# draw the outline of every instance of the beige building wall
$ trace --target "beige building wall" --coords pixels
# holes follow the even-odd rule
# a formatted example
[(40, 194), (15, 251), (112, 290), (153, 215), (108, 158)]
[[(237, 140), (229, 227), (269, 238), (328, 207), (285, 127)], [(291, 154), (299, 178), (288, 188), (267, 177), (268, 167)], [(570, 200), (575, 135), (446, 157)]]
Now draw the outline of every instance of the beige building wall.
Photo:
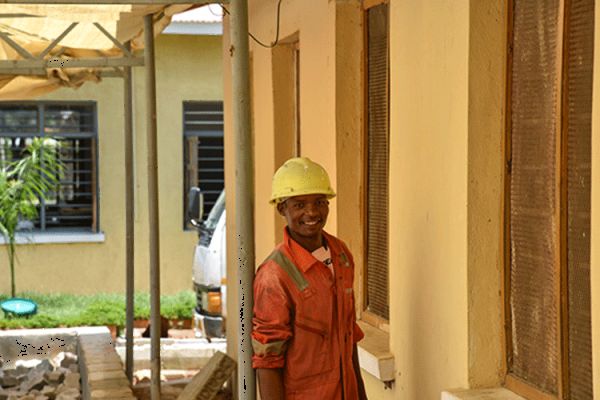
[[(77, 90), (61, 89), (39, 100), (88, 100), (97, 102), (98, 122), (98, 161), (100, 230), (105, 234), (105, 240), (100, 243), (86, 243), (18, 245), (17, 291), (89, 293), (106, 292), (123, 292), (125, 287), (125, 180), (123, 124), (123, 80), (118, 78), (106, 78), (100, 84), (88, 83)], [(160, 35), (156, 41), (158, 148), (159, 187), (161, 292), (170, 293), (192, 288), (191, 273), (193, 253), (197, 237), (195, 231), (183, 231), (183, 100), (219, 100), (223, 98), (222, 82), (221, 36)], [(136, 291), (149, 291), (148, 204), (146, 160), (145, 101), (144, 69), (134, 67), (135, 191), (135, 257)], [(0, 282), (0, 292), (9, 293), (10, 280), (3, 278)]]
[[(441, 391), (454, 388), (502, 387), (505, 372), (503, 319), (504, 219), (503, 213), (508, 1), (487, 0), (390, 1), (390, 321), (389, 326), (390, 350), (395, 359), (395, 382), (389, 390), (375, 377), (363, 371), (369, 399), (439, 399)], [(334, 232), (348, 242), (357, 260), (357, 282), (362, 280), (364, 216), (363, 157), (363, 57), (361, 8), (358, 1), (319, 1), (307, 7), (305, 1), (283, 1), (280, 37), (298, 36), (301, 56), (301, 107), (302, 143), (305, 154), (327, 165), (339, 195), (332, 205), (336, 212)], [(273, 103), (279, 80), (271, 52), (251, 43), (252, 57), (253, 124), (256, 192), (255, 210), (257, 262), (270, 251), (278, 235), (273, 232), (275, 214), (266, 204), (278, 154), (275, 127), (280, 123)], [(594, 207), (600, 207), (600, 193), (594, 185), (592, 196), (592, 306), (594, 379), (596, 395), (600, 386), (600, 280), (599, 275), (600, 243), (594, 227), (600, 226)], [(250, 1), (250, 31), (265, 42), (274, 37), (275, 7), (264, 0)], [(600, 86), (596, 78), (594, 85), (593, 160), (598, 161), (598, 94)], [(319, 140), (311, 143), (312, 131), (305, 128), (321, 121)], [(234, 150), (229, 142), (228, 176), (233, 176)], [(334, 169), (321, 158), (324, 154), (336, 163)], [(229, 257), (235, 259), (235, 244), (230, 244)], [(236, 311), (235, 298), (230, 298), (230, 312)], [(600, 43), (600, 28), (596, 27), (596, 44)], [(225, 86), (230, 85), (230, 75), (225, 75)], [(597, 49), (595, 71), (600, 63)], [(592, 173), (600, 172), (595, 161)], [(235, 273), (236, 265), (230, 265), (230, 273)], [(234, 320), (227, 328), (236, 329)]]
[(391, 349), (396, 359), (397, 373), (394, 398), (438, 399), (442, 388), (466, 386), (468, 382), (468, 263), (467, 220), (468, 168), (469, 2), (452, 0), (429, 2), (415, 1), (390, 2), (391, 133), (390, 140), (390, 283), (390, 333)]

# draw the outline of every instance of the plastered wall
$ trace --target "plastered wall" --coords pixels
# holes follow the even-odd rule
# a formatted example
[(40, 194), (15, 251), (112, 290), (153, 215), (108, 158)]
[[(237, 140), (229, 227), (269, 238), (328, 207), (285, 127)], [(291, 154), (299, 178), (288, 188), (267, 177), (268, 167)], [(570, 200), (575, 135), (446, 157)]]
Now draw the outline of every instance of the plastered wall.
[(444, 387), (466, 386), (468, 382), (467, 224), (468, 150), (469, 1), (443, 1), (429, 2), (413, 0), (390, 3), (390, 64), (391, 68), (390, 197), (390, 281), (393, 288), (390, 292), (390, 329), (391, 349), (396, 359), (397, 375), (393, 398), (422, 399), (436, 399)]
[[(88, 83), (77, 90), (63, 89), (46, 96), (42, 100), (90, 100), (98, 102), (98, 162), (100, 227), (105, 236), (104, 243), (18, 245), (17, 291), (89, 293), (125, 291), (125, 209), (123, 115), (123, 81), (117, 78), (106, 78), (99, 84)], [(222, 82), (221, 37), (207, 36), (159, 35), (156, 42), (159, 177), (161, 292), (170, 293), (191, 288), (191, 264), (197, 236), (194, 231), (183, 231), (183, 143), (182, 124), (184, 100), (221, 100), (223, 95)], [(136, 290), (149, 290), (147, 202), (145, 107), (144, 73), (142, 68), (134, 68), (134, 76), (135, 182), (135, 246)], [(9, 279), (0, 279), (0, 292), (9, 293)], [(0, 264), (1, 271), (7, 263), (1, 258)], [(3, 273), (8, 277), (8, 266)], [(6, 257), (3, 248), (0, 256)]]
[[(335, 18), (331, 11), (334, 7), (328, 2), (315, 2), (309, 9), (300, 2), (284, 1), (282, 4), (279, 37), (283, 40), (294, 36), (300, 43), (300, 101), (299, 108), (301, 155), (306, 156), (323, 165), (335, 182), (336, 170), (335, 147), (335, 89), (333, 53), (334, 47), (333, 32), (329, 22)], [(280, 217), (268, 202), (271, 192), (271, 179), (277, 167), (275, 160), (291, 157), (275, 156), (276, 138), (279, 134), (274, 128), (283, 122), (274, 114), (273, 97), (273, 71), (279, 67), (274, 64), (272, 49), (265, 48), (250, 39), (250, 50), (252, 54), (252, 78), (251, 89), (253, 96), (252, 112), (255, 166), (255, 218), (257, 222), (256, 249), (257, 262), (262, 261), (271, 251), (277, 239), (281, 237), (281, 232), (275, 232), (275, 227), (280, 230), (281, 224), (275, 223)], [(265, 43), (271, 43), (276, 37), (276, 5), (270, 1), (255, 1), (250, 3), (249, 30), (260, 40)], [(337, 232), (337, 213), (334, 199), (326, 228), (330, 232)], [(324, 53), (331, 56), (322, 57)], [(287, 124), (292, 124), (291, 118)]]

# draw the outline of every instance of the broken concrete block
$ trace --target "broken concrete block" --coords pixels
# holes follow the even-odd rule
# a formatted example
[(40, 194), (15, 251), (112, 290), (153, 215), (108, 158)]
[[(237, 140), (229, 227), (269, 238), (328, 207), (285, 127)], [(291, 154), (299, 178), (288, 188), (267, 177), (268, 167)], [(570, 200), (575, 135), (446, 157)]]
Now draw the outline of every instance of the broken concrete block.
[(71, 365), (76, 365), (78, 361), (77, 355), (74, 354), (69, 352), (65, 352), (64, 354), (63, 352), (63, 358), (61, 362), (60, 361), (60, 366), (64, 368), (70, 368)]
[(21, 382), (22, 381), (17, 378), (19, 377), (14, 376), (11, 374), (5, 374), (4, 376), (0, 377), (0, 386), (4, 388), (7, 388), (14, 387), (20, 384)]
[(67, 388), (73, 388), (79, 390), (80, 390), (80, 374), (78, 373), (70, 373), (65, 376), (65, 378), (63, 382)]
[(38, 364), (34, 367), (31, 373), (34, 371), (43, 372), (48, 372), (53, 370), (53, 367), (49, 360), (45, 359)]
[(199, 398), (209, 400), (213, 399), (225, 382), (230, 378), (232, 373), (236, 366), (235, 362), (232, 358), (221, 352), (217, 351), (211, 358), (206, 366), (195, 375), (190, 383), (185, 388), (178, 398), (178, 400), (194, 400)]
[(40, 391), (40, 395), (46, 396), (47, 397), (51, 400), (53, 400), (56, 396), (56, 389), (55, 387), (50, 385), (45, 385)]
[(61, 371), (56, 370), (54, 371), (50, 371), (45, 374), (46, 382), (52, 384), (57, 385), (61, 383), (62, 383), (65, 378), (65, 374)]
[(78, 400), (81, 398), (80, 391), (75, 389), (70, 388), (72, 389), (67, 389), (56, 396), (55, 400)]
[(26, 380), (21, 383), (20, 388), (23, 392), (27, 393), (35, 389), (41, 390), (46, 384), (46, 381), (43, 374), (39, 373), (36, 375), (31, 376), (28, 380)]

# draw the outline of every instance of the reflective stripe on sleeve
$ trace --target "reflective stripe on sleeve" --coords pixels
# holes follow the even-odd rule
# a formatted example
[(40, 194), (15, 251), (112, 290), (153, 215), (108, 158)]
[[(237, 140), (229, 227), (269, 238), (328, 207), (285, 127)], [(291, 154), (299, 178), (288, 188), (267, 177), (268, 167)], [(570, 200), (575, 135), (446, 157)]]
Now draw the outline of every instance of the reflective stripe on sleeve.
[(260, 356), (269, 354), (274, 355), (279, 355), (283, 354), (286, 348), (287, 340), (276, 341), (264, 344), (253, 338), (252, 343), (253, 350), (255, 355), (259, 355)]
[(309, 286), (308, 283), (303, 275), (294, 263), (284, 254), (278, 250), (275, 250), (266, 260), (272, 260), (280, 266), (288, 275), (292, 280), (297, 287), (301, 291), (305, 289)]

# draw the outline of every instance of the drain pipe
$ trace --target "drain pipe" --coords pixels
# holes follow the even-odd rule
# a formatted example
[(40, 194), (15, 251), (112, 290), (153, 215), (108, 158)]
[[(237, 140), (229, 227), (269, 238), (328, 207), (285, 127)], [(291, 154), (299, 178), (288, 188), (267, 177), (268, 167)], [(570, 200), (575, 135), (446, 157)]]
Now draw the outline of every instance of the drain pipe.
[(252, 324), (254, 264), (255, 260), (254, 243), (254, 188), (253, 175), (254, 167), (250, 125), (249, 57), (248, 28), (248, 0), (230, 0), (230, 22), (232, 77), (232, 99), (233, 131), (235, 154), (235, 215), (238, 255), (239, 309), (238, 346), (238, 400), (256, 400), (255, 374), (251, 364), (252, 350), (250, 335)]
[(144, 55), (146, 95), (147, 133), (147, 140), (148, 193), (149, 221), (150, 287), (151, 325), (151, 400), (160, 400), (160, 336), (161, 330), (160, 307), (160, 287), (159, 216), (158, 181), (157, 146), (157, 121), (155, 67), (154, 42), (153, 15), (144, 15)]

